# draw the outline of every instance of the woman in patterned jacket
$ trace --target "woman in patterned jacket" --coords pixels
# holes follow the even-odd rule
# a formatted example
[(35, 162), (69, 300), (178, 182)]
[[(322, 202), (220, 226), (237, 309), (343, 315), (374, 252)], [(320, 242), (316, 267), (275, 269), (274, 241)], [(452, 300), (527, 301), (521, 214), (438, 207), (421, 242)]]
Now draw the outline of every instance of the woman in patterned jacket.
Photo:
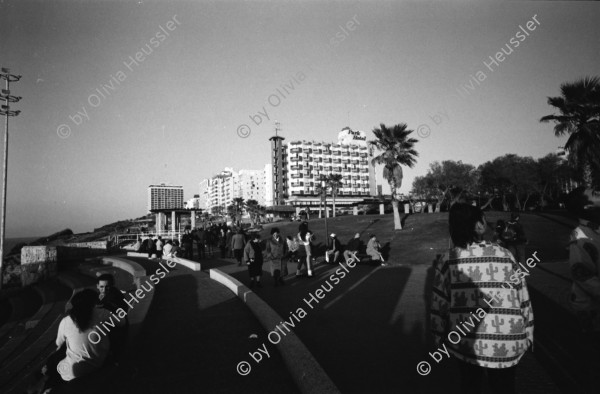
[(461, 375), (461, 392), (475, 393), (481, 391), (481, 381), (486, 374), (493, 393), (515, 393), (515, 369), (520, 359), (533, 342), (533, 314), (525, 281), (526, 273), (521, 269), (510, 252), (499, 245), (481, 241), (487, 226), (483, 213), (479, 208), (463, 203), (455, 203), (449, 211), (449, 224), (450, 236), (454, 245), (444, 257), (436, 262), (431, 311), (431, 326), (440, 354), (452, 355), (458, 362)]

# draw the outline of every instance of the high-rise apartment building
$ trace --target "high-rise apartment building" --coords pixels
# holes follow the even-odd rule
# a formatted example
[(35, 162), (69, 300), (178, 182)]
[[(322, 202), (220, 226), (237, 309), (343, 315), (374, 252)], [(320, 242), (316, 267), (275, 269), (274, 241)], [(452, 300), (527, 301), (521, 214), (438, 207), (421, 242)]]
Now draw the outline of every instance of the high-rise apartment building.
[(188, 200), (184, 203), (184, 207), (187, 209), (200, 209), (200, 196), (199, 194), (195, 194), (193, 198)]
[(200, 182), (199, 187), (199, 193), (200, 191), (199, 198), (200, 198), (199, 203), (199, 208), (203, 209), (204, 210), (208, 210), (210, 206), (209, 200), (210, 200), (209, 188), (210, 184), (210, 179), (205, 179)]
[(233, 202), (233, 198), (237, 197), (236, 193), (237, 175), (232, 168), (225, 168), (221, 173), (211, 178), (208, 183), (208, 209), (218, 206), (225, 208)]
[(237, 197), (241, 197), (245, 201), (252, 200), (256, 200), (260, 206), (265, 206), (265, 170), (248, 170), (242, 169), (237, 174), (237, 184), (234, 186), (237, 187)]
[(170, 209), (175, 208), (179, 209), (183, 208), (183, 186), (167, 185), (163, 183), (159, 185), (150, 185), (148, 188), (148, 211), (156, 209)]
[(200, 208), (211, 210), (215, 207), (219, 206), (225, 209), (232, 204), (234, 198), (243, 198), (245, 201), (250, 200), (256, 200), (259, 204), (264, 206), (266, 203), (265, 193), (266, 187), (266, 174), (265, 169), (261, 170), (251, 170), (243, 169), (237, 172), (230, 168), (226, 168), (221, 173), (209, 179), (203, 180), (200, 184)]

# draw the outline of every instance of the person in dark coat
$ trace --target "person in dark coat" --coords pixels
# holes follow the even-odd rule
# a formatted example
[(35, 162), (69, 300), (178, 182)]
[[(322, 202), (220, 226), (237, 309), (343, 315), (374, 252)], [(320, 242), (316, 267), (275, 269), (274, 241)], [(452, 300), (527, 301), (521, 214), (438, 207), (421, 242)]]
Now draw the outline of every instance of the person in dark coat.
[(262, 250), (260, 242), (260, 237), (258, 234), (254, 234), (251, 241), (246, 244), (244, 251), (244, 259), (248, 267), (250, 279), (250, 288), (254, 287), (255, 283), (258, 288), (262, 287), (260, 280), (262, 273), (263, 257)]
[(181, 239), (184, 251), (184, 255), (183, 256), (184, 258), (192, 260), (193, 258), (193, 238), (189, 230), (186, 229)]
[(229, 227), (226, 232), (225, 243), (226, 248), (227, 252), (227, 257), (229, 258), (233, 258), (233, 249), (231, 248), (233, 233)]
[(348, 242), (346, 249), (343, 253), (344, 258), (347, 263), (355, 261), (360, 262), (360, 260), (357, 255), (360, 251), (362, 247), (362, 242), (360, 239), (360, 233), (356, 233), (353, 239)]
[(206, 236), (206, 232), (203, 228), (199, 228), (196, 232), (195, 237), (196, 242), (199, 256), (199, 259), (205, 258), (205, 248)]
[(151, 259), (153, 254), (157, 253), (156, 252), (156, 246), (153, 239), (149, 236), (145, 241), (146, 249), (148, 253), (148, 259)]
[(219, 230), (218, 237), (218, 244), (220, 251), (220, 257), (222, 258), (226, 258), (226, 253), (227, 247), (226, 236), (225, 232), (222, 228)]
[[(96, 303), (97, 307), (103, 308), (114, 314), (118, 314), (118, 308), (126, 312), (129, 310), (128, 305), (123, 294), (115, 285), (115, 280), (112, 274), (102, 274), (97, 279), (98, 299)], [(123, 325), (114, 327), (109, 331), (108, 336), (110, 340), (110, 349), (109, 358), (111, 362), (118, 363), (122, 353), (127, 343), (129, 327), (129, 322), (127, 316), (125, 316)]]
[(283, 276), (287, 275), (287, 261), (284, 260), (287, 252), (287, 244), (281, 236), (278, 228), (273, 228), (271, 231), (272, 237), (266, 241), (266, 259), (271, 260), (271, 273), (274, 280), (274, 285), (276, 288), (279, 284), (284, 285)]

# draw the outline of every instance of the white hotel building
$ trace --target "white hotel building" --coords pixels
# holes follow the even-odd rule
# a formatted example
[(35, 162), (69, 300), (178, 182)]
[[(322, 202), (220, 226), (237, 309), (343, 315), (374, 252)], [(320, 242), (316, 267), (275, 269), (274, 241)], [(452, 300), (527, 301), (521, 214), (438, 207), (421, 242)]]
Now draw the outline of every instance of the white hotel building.
[[(313, 141), (293, 141), (287, 144), (282, 143), (284, 137), (276, 136), (271, 138), (272, 143), (273, 201), (297, 207), (314, 207), (319, 205), (320, 201), (317, 191), (320, 175), (342, 174), (342, 186), (339, 190), (336, 200), (336, 206), (348, 206), (357, 204), (375, 194), (375, 180), (373, 167), (370, 163), (371, 153), (366, 141), (366, 134), (361, 131), (354, 131), (347, 127), (338, 134), (338, 143), (329, 143)], [(330, 197), (328, 203), (332, 203)]]

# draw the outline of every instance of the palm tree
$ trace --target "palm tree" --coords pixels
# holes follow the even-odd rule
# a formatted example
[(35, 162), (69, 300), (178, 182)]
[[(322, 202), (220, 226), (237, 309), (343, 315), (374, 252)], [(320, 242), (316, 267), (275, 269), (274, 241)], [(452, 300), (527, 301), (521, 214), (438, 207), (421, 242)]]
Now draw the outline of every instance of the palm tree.
[(331, 190), (331, 192), (333, 200), (333, 217), (337, 216), (336, 215), (336, 205), (335, 203), (336, 199), (339, 189), (343, 184), (342, 179), (342, 175), (340, 174), (331, 174), (327, 176), (326, 180), (326, 184)]
[(228, 205), (226, 210), (227, 212), (227, 216), (229, 216), (233, 222), (235, 222), (237, 215), (237, 210), (235, 204), (231, 204), (229, 205)]
[(241, 220), (241, 216), (243, 212), (243, 209), (245, 205), (244, 200), (244, 198), (238, 197), (234, 198), (233, 198), (232, 202), (235, 207), (236, 218), (234, 219), (239, 223)]
[(220, 205), (218, 205), (212, 207), (212, 213), (214, 216), (223, 218), (225, 211), (224, 207)]
[(383, 176), (389, 183), (391, 190), (394, 215), (394, 225), (395, 230), (402, 229), (398, 208), (398, 201), (397, 196), (398, 190), (401, 186), (403, 177), (402, 165), (412, 168), (416, 162), (416, 158), (419, 154), (413, 147), (418, 140), (408, 137), (414, 130), (408, 130), (406, 123), (400, 123), (388, 129), (384, 124), (380, 124), (380, 128), (376, 128), (372, 131), (377, 139), (368, 143), (382, 153), (372, 159), (372, 164), (380, 164), (384, 166), (383, 171)]
[(586, 77), (571, 83), (562, 83), (561, 88), (561, 97), (548, 97), (547, 103), (559, 111), (559, 115), (548, 115), (541, 118), (539, 122), (555, 122), (554, 133), (558, 138), (568, 133), (569, 137), (564, 147), (568, 154), (569, 162), (582, 176), (584, 182), (587, 187), (591, 186), (593, 181), (600, 182), (600, 130), (600, 77)]
[(319, 218), (322, 218), (322, 212), (323, 204), (327, 191), (327, 182), (328, 176), (321, 174), (318, 179), (315, 183), (315, 193), (320, 197), (319, 210)]
[(267, 209), (266, 206), (261, 205), (257, 205), (257, 217), (264, 221), (265, 220), (266, 210)]
[(255, 226), (255, 217), (258, 215), (259, 211), (259, 204), (257, 200), (250, 199), (246, 201), (245, 205), (246, 209), (249, 214), (251, 222), (253, 227)]

